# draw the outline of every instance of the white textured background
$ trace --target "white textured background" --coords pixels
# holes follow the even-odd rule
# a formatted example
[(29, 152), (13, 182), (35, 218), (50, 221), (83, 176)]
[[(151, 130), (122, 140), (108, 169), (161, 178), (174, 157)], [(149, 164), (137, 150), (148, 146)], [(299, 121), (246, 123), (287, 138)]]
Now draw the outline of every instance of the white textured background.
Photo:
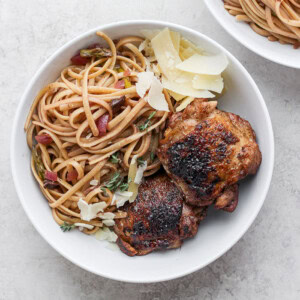
[[(300, 299), (300, 70), (295, 70), (272, 63), (250, 52), (235, 41), (217, 24), (205, 8), (201, 0), (52, 0), (45, 1), (28, 0), (0, 0), (0, 163), (0, 299), (133, 299), (149, 300), (154, 299), (286, 299)], [(173, 281), (153, 284), (130, 284), (112, 281), (89, 273), (77, 267), (56, 253), (38, 234), (30, 223), (21, 207), (12, 182), (9, 161), (9, 149), (10, 131), (15, 109), (21, 95), (30, 79), (44, 60), (58, 48), (77, 35), (101, 24), (128, 19), (157, 19), (181, 24), (200, 31), (216, 40), (234, 54), (245, 66), (254, 78), (265, 98), (272, 120), (275, 134), (276, 150), (276, 158), (273, 180), (265, 205), (251, 228), (239, 242), (225, 255), (209, 266), (193, 274)]]

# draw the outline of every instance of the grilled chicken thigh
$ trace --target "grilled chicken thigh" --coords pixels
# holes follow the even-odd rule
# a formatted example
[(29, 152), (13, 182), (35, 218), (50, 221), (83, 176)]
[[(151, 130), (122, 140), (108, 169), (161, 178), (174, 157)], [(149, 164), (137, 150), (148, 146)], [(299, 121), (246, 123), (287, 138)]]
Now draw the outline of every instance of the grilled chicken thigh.
[(138, 195), (134, 203), (125, 205), (124, 209), (128, 214), (127, 218), (116, 220), (115, 231), (118, 236), (117, 244), (124, 253), (130, 256), (139, 255), (144, 255), (156, 250), (176, 248), (180, 247), (184, 239), (194, 236), (197, 232), (199, 222), (206, 216), (206, 208), (197, 208), (195, 213), (191, 207), (183, 202), (183, 195), (169, 177), (164, 174), (159, 174), (145, 180), (140, 186)]
[(237, 205), (238, 197), (238, 187), (237, 182), (245, 177), (249, 174), (255, 174), (261, 162), (261, 153), (256, 142), (256, 136), (249, 122), (234, 114), (222, 111), (216, 108), (217, 102), (214, 101), (208, 102), (204, 99), (195, 99), (184, 111), (172, 115), (169, 121), (169, 124), (157, 153), (159, 158), (168, 174), (185, 195), (185, 199), (188, 204), (199, 206), (206, 206), (215, 202), (215, 207), (219, 209), (224, 209), (228, 211), (233, 211)]

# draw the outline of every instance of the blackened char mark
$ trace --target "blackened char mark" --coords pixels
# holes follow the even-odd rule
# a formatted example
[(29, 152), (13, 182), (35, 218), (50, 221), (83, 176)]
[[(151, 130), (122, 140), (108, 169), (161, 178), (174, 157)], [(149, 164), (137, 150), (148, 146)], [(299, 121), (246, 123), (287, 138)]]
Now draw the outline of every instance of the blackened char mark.
[(235, 143), (240, 140), (236, 137), (221, 124), (219, 124), (213, 128), (210, 128), (210, 121), (204, 121), (196, 126), (195, 130), (190, 133), (183, 139), (175, 143), (166, 151), (169, 159), (168, 164), (169, 171), (181, 179), (195, 192), (197, 197), (204, 199), (209, 197), (213, 191), (215, 185), (220, 181), (215, 166), (217, 162), (219, 163), (227, 157), (230, 151), (228, 146)]

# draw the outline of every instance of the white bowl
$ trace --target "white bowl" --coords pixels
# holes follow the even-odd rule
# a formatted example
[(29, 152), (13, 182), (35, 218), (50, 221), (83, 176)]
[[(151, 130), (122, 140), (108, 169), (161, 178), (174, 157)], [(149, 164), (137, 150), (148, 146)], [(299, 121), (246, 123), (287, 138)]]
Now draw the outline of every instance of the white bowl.
[(249, 25), (244, 22), (235, 21), (237, 20), (225, 10), (223, 0), (204, 0), (204, 2), (212, 14), (222, 27), (233, 37), (239, 42), (250, 50), (263, 57), (269, 60), (289, 67), (296, 68), (300, 69), (300, 49), (295, 50), (292, 45), (283, 45), (277, 42), (271, 42), (266, 38), (259, 35), (254, 32)]
[[(29, 84), (21, 100), (17, 110), (12, 134), (11, 149), (11, 159), (13, 179), (21, 202), (27, 215), (37, 230), (53, 248), (66, 258), (81, 267), (96, 274), (113, 279), (130, 282), (154, 282), (167, 280), (186, 275), (202, 268), (215, 260), (231, 248), (243, 235), (252, 223), (260, 210), (266, 196), (270, 183), (273, 169), (274, 151), (274, 144), (272, 127), (268, 111), (262, 96), (252, 78), (241, 64), (225, 49), (212, 40), (202, 34), (179, 25), (155, 21), (126, 21), (102, 26), (85, 33), (74, 39), (59, 49), (42, 65)], [(184, 36), (208, 51), (213, 53), (223, 51), (227, 56), (230, 63), (225, 75), (228, 91), (219, 103), (221, 108), (238, 114), (250, 121), (256, 132), (263, 158), (259, 172), (241, 185), (240, 194), (240, 202), (235, 212), (231, 214), (224, 212), (211, 210), (206, 220), (200, 225), (198, 235), (194, 238), (185, 242), (181, 249), (153, 253), (145, 256), (137, 257), (129, 257), (119, 251), (113, 251), (106, 246), (106, 242), (101, 242), (78, 231), (63, 233), (54, 221), (49, 207), (31, 173), (30, 166), (30, 152), (27, 146), (23, 128), (29, 108), (38, 91), (45, 85), (58, 77), (61, 69), (69, 64), (70, 57), (79, 49), (97, 40), (95, 32), (100, 29), (113, 38), (117, 38), (126, 35), (138, 35), (141, 29), (160, 29), (166, 27), (179, 32)]]

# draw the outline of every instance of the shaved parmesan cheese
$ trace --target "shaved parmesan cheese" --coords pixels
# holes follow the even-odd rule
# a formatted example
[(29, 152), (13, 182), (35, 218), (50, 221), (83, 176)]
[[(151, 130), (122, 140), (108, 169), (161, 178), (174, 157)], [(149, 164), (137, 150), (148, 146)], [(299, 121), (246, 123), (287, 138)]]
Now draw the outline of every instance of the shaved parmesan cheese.
[(138, 167), (136, 175), (134, 181), (134, 183), (139, 184), (140, 184), (143, 177), (143, 174), (147, 167), (147, 162), (146, 160), (143, 164)]
[(170, 90), (168, 91), (170, 95), (171, 96), (177, 101), (179, 101), (183, 99), (184, 97), (185, 99), (185, 96), (177, 93)]
[(132, 192), (126, 191), (123, 192), (119, 190), (118, 190), (114, 193), (111, 205), (114, 205), (116, 203), (117, 208), (118, 208), (124, 205), (130, 198), (133, 194)]
[(155, 76), (159, 78), (162, 72), (161, 71), (158, 64), (152, 64), (152, 71), (154, 72)]
[(212, 75), (218, 75), (222, 73), (225, 69), (227, 67), (228, 63), (227, 57), (222, 53), (221, 54), (210, 56), (205, 56), (197, 54), (195, 54), (188, 59), (177, 65), (176, 66), (177, 69), (188, 72), (197, 74)]
[(151, 41), (148, 39), (144, 40), (139, 46), (139, 52), (144, 51), (146, 56), (154, 56), (154, 53), (151, 45)]
[(142, 72), (137, 75), (138, 79), (138, 81), (136, 84), (136, 90), (139, 96), (142, 98), (144, 97), (147, 91), (150, 87), (154, 77), (154, 73), (152, 72)]
[(110, 219), (108, 220), (103, 220), (103, 224), (107, 226), (114, 226), (115, 225), (115, 221)]
[(181, 111), (187, 107), (187, 105), (191, 103), (195, 98), (193, 97), (186, 97), (180, 104), (176, 109), (176, 113), (177, 112)]
[(162, 79), (162, 83), (163, 87), (174, 92), (182, 95), (189, 96), (197, 98), (213, 98), (215, 95), (208, 91), (204, 90), (197, 90), (193, 88), (192, 83), (192, 78), (188, 81), (184, 80), (185, 82), (180, 84), (174, 81), (170, 81), (164, 77)]
[(179, 53), (180, 57), (183, 61), (189, 58), (195, 54), (197, 54), (194, 49), (190, 47), (186, 48), (180, 47), (180, 49)]
[(169, 29), (166, 28), (160, 32), (151, 40), (152, 47), (154, 51), (156, 58), (161, 69), (163, 74), (170, 80), (174, 79), (174, 78), (178, 77), (178, 73), (176, 70), (176, 65), (180, 64), (181, 60), (177, 51), (174, 46), (170, 33)]
[(157, 110), (162, 111), (167, 111), (168, 113), (169, 109), (168, 104), (163, 93), (163, 87), (160, 81), (155, 77), (153, 77), (153, 78), (149, 92), (148, 97), (148, 102), (150, 106)]
[(137, 161), (138, 155), (134, 155), (132, 158), (131, 163), (131, 165), (133, 165), (137, 163)]
[(179, 53), (180, 43), (180, 33), (172, 31), (170, 31), (171, 38), (175, 49), (177, 52), (178, 53)]
[(92, 180), (91, 179), (90, 184), (92, 186), (97, 186), (98, 184), (98, 180), (94, 180), (96, 179)]
[(201, 55), (205, 54), (204, 53), (204, 51), (198, 47), (193, 43), (187, 39), (183, 37), (181, 37), (180, 44), (181, 49), (190, 49), (194, 52), (193, 54), (197, 53)]
[(80, 198), (78, 202), (78, 206), (80, 210), (81, 219), (87, 221), (89, 221), (97, 217), (97, 215), (100, 211), (103, 212), (104, 208), (106, 208), (107, 204), (103, 201), (98, 203), (93, 204), (89, 204), (81, 198)]
[(101, 241), (106, 240), (110, 242), (116, 242), (117, 238), (118, 238), (116, 234), (108, 228), (106, 227), (103, 228), (98, 230), (94, 235), (94, 236), (96, 239)]
[(138, 188), (139, 186), (134, 182), (135, 180), (136, 175), (137, 171), (137, 155), (134, 155), (131, 161), (131, 163), (129, 167), (128, 178), (129, 182), (130, 181), (128, 189), (129, 192), (132, 192), (132, 196), (129, 198), (129, 202), (131, 203), (135, 200), (138, 193)]
[(90, 230), (91, 230), (95, 227), (93, 225), (82, 223), (74, 223), (74, 225), (79, 227), (86, 228)]
[(92, 137), (92, 133), (91, 132), (87, 134), (86, 139), (90, 139)]
[(140, 52), (144, 50), (147, 45), (149, 41), (147, 39), (145, 40), (140, 44), (138, 49), (139, 49)]
[(107, 212), (99, 214), (99, 217), (104, 220), (114, 219), (115, 215), (114, 213), (110, 212)]
[(192, 84), (195, 89), (204, 89), (220, 93), (222, 92), (224, 86), (223, 79), (221, 76), (222, 75), (195, 75), (193, 79)]
[(151, 40), (161, 31), (159, 30), (149, 30), (145, 29), (140, 31), (143, 36), (147, 39)]

